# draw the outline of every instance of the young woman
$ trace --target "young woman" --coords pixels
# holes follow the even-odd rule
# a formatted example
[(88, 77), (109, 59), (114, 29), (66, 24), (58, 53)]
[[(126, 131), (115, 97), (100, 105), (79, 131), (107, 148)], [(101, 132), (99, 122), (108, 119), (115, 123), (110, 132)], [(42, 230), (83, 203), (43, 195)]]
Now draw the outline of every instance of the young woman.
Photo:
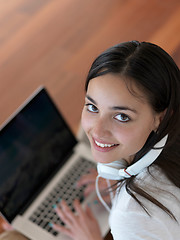
[[(89, 72), (86, 83), (86, 90), (85, 105), (82, 114), (82, 125), (89, 139), (94, 159), (104, 167), (123, 160), (129, 168), (125, 168), (123, 177), (118, 178), (114, 186), (114, 196), (110, 213), (109, 221), (112, 235), (115, 240), (145, 240), (155, 239), (162, 240), (179, 239), (180, 233), (180, 143), (179, 139), (180, 119), (180, 72), (173, 60), (166, 52), (156, 45), (146, 42), (131, 41), (117, 45), (107, 50), (95, 59)], [(54, 228), (66, 234), (75, 240), (102, 240), (98, 225), (89, 208), (82, 210), (78, 201), (74, 203), (76, 215), (71, 212), (64, 201), (56, 209), (58, 215), (65, 222), (66, 228), (53, 224)], [(139, 170), (130, 174), (129, 169), (134, 167), (137, 162), (140, 166)]]

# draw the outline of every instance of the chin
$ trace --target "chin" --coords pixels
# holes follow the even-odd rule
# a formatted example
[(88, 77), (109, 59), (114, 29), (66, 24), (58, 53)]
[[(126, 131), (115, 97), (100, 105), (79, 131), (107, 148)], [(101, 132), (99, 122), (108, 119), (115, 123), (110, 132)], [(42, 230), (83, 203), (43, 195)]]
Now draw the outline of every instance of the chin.
[(114, 161), (119, 160), (119, 158), (117, 159), (110, 157), (112, 158), (105, 156), (107, 157), (101, 156), (97, 156), (97, 154), (93, 154), (93, 153), (92, 151), (93, 160), (94, 158), (95, 162), (100, 163), (110, 163)]

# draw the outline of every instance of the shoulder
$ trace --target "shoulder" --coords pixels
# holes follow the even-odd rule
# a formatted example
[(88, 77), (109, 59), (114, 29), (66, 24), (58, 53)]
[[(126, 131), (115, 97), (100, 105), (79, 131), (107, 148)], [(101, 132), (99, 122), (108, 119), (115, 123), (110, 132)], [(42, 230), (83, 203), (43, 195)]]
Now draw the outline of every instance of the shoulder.
[[(180, 188), (176, 187), (166, 176), (160, 168), (156, 166), (151, 166), (148, 171), (147, 169), (143, 172), (137, 176), (136, 183), (138, 186), (146, 192), (153, 197), (167, 208), (175, 215), (177, 215), (177, 219), (178, 219), (180, 223), (180, 206), (179, 208), (180, 202)], [(157, 210), (157, 208), (160, 210), (156, 205), (151, 203), (147, 200), (142, 198), (143, 197), (139, 197), (141, 201), (145, 204), (147, 204), (150, 210), (151, 211), (153, 216)], [(175, 213), (178, 212), (178, 215)]]
[[(146, 169), (137, 176), (135, 180), (135, 184), (141, 189), (153, 197), (168, 208), (172, 209), (172, 204), (173, 202), (175, 207), (180, 205), (180, 188), (176, 187), (165, 175), (158, 167), (154, 166), (153, 166), (149, 169), (150, 170)], [(116, 198), (114, 199), (113, 208), (115, 207), (122, 210), (139, 212), (141, 210), (144, 212), (137, 202), (127, 193), (125, 186), (123, 186), (119, 192), (117, 190)], [(153, 206), (155, 206), (155, 211), (157, 207), (158, 208), (155, 204), (152, 203), (148, 200), (135, 193), (135, 195), (146, 207), (151, 209), (154, 210)], [(180, 212), (180, 207), (179, 210)]]
[[(160, 169), (154, 167), (149, 171), (153, 173), (151, 174), (146, 170), (137, 176), (136, 184), (141, 188), (160, 202), (168, 208), (177, 218), (179, 224), (172, 219), (162, 210), (157, 206), (146, 199), (138, 195), (136, 195), (146, 208), (151, 216), (149, 216), (135, 200), (129, 195), (123, 186), (121, 190), (114, 200), (112, 209), (109, 220), (113, 236), (114, 235), (119, 234), (117, 235), (128, 233), (128, 236), (132, 234), (137, 234), (138, 238), (137, 239), (154, 239), (153, 235), (149, 238), (150, 235), (155, 234), (155, 236), (158, 236), (157, 239), (176, 239), (180, 235), (180, 189), (174, 186), (165, 176)], [(136, 239), (131, 237), (121, 238), (114, 237), (114, 239)], [(146, 236), (144, 238), (141, 236)], [(172, 238), (175, 236), (176, 238)]]

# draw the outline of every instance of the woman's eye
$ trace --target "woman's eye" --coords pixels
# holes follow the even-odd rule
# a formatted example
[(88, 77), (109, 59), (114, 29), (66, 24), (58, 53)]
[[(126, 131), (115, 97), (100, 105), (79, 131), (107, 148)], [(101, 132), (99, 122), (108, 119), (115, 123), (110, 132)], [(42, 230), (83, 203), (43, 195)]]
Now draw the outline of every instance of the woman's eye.
[(87, 104), (85, 105), (88, 111), (90, 112), (97, 113), (98, 111), (97, 107), (92, 104)]
[(128, 122), (130, 119), (127, 115), (122, 113), (123, 114), (117, 114), (114, 118), (121, 122)]

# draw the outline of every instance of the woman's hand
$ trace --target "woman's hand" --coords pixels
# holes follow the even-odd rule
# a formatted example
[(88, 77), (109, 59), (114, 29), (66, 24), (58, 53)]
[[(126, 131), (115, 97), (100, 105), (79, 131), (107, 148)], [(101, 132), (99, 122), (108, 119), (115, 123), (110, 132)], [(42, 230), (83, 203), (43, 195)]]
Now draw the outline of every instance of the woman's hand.
[[(84, 190), (84, 196), (86, 197), (91, 194), (91, 193), (95, 191), (95, 184), (96, 178), (98, 174), (96, 169), (90, 169), (88, 174), (82, 176), (79, 181), (78, 181), (76, 185), (77, 187), (81, 187), (85, 185), (86, 185), (85, 189)], [(99, 184), (99, 189), (102, 193), (103, 199), (108, 203), (110, 203), (110, 196), (108, 190), (106, 191), (107, 187), (108, 189), (107, 181), (105, 179), (101, 178), (99, 180), (98, 186)], [(111, 181), (111, 184), (114, 184), (115, 182), (116, 181)], [(103, 193), (103, 190), (105, 190), (105, 193)], [(108, 194), (105, 194), (106, 193)]]
[(1, 216), (0, 217), (0, 233), (4, 232), (5, 231), (12, 230), (13, 229), (11, 225)]
[(79, 201), (77, 200), (74, 201), (74, 208), (76, 213), (74, 214), (69, 208), (64, 200), (62, 200), (60, 206), (61, 207), (56, 207), (55, 210), (58, 215), (63, 222), (64, 222), (66, 226), (64, 227), (59, 225), (53, 224), (52, 223), (52, 227), (56, 230), (61, 232), (70, 237), (74, 240), (102, 240), (101, 233), (98, 223), (89, 207), (87, 207), (84, 211), (82, 208)]

